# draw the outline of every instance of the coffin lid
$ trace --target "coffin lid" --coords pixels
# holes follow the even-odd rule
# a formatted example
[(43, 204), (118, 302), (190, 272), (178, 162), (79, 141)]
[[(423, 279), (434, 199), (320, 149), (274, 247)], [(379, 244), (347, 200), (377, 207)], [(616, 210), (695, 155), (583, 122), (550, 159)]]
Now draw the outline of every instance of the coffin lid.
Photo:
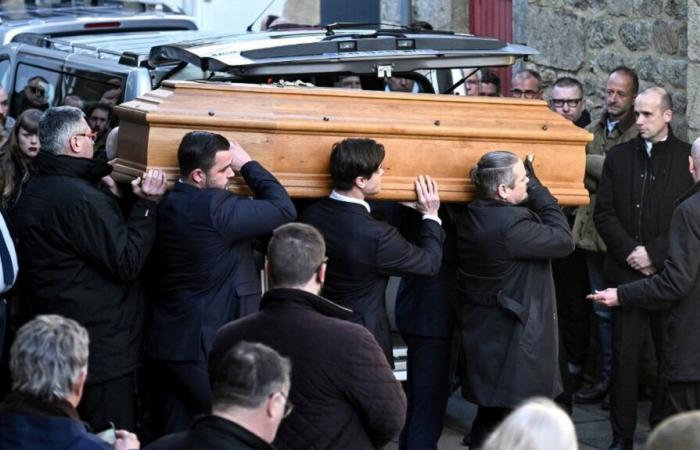
[(205, 70), (220, 71), (249, 76), (262, 75), (351, 72), (361, 74), (378, 73), (378, 66), (390, 65), (395, 72), (408, 72), (421, 69), (498, 66), (511, 65), (519, 58), (539, 54), (536, 50), (526, 46), (506, 43), (496, 39), (449, 32), (431, 32), (409, 31), (405, 29), (368, 29), (325, 31), (318, 29), (279, 32), (253, 33), (213, 38), (207, 38), (153, 47), (149, 59), (151, 64), (155, 65), (164, 60), (179, 60), (188, 62)]

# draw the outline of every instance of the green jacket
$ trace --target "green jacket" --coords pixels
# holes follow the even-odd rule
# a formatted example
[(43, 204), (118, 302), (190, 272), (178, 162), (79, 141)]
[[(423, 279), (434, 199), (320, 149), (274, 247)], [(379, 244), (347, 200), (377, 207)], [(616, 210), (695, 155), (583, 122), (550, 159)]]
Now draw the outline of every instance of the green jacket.
[(634, 112), (631, 108), (628, 113), (616, 126), (611, 133), (607, 136), (607, 113), (598, 121), (590, 124), (586, 129), (594, 135), (593, 139), (586, 147), (586, 162), (584, 184), (590, 195), (590, 205), (582, 206), (577, 209), (572, 233), (577, 247), (585, 250), (603, 252), (607, 249), (605, 244), (595, 228), (593, 220), (593, 213), (598, 186), (602, 173), (605, 156), (608, 150), (617, 145), (637, 137), (638, 131), (635, 122)]

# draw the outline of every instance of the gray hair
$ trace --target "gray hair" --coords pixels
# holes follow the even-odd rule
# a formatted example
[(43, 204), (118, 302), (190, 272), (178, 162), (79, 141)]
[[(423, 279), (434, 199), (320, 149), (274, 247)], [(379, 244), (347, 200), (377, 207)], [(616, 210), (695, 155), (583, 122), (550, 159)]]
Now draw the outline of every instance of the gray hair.
[(509, 415), (492, 433), (481, 448), (481, 450), (504, 450), (508, 449), (529, 450), (547, 450), (555, 448), (559, 450), (577, 450), (578, 446), (575, 428), (569, 416), (551, 400), (544, 398), (534, 398), (526, 402)]
[(117, 154), (118, 146), (118, 139), (119, 127), (117, 126), (110, 131), (107, 136), (105, 146), (105, 151), (107, 156), (107, 160), (111, 161), (116, 158)]
[(676, 414), (667, 418), (663, 421), (653, 430), (649, 436), (645, 446), (645, 450), (695, 449), (700, 448), (700, 411), (688, 411), (682, 413)]
[(10, 351), (10, 370), (12, 378), (12, 390), (28, 394), (47, 401), (63, 400), (70, 394), (80, 373), (87, 372), (89, 338), (86, 329), (73, 320), (56, 315), (40, 315), (24, 325), (19, 329)]
[(499, 150), (484, 154), (470, 172), (471, 179), (475, 186), (479, 196), (486, 198), (498, 198), (498, 186), (504, 185), (510, 188), (514, 188), (515, 178), (513, 167), (519, 160), (518, 156), (513, 153), (508, 151)]
[(260, 343), (251, 343), (242, 341), (229, 350), (219, 362), (213, 368), (211, 375), (213, 405), (215, 409), (236, 407), (245, 408), (257, 408), (264, 404), (268, 397), (275, 392), (284, 392), (290, 384), (291, 364), (289, 360), (283, 357), (270, 347)]
[(56, 155), (68, 154), (70, 137), (83, 132), (84, 128), (82, 121), (84, 117), (83, 111), (75, 107), (69, 106), (50, 107), (45, 111), (39, 123), (39, 140), (41, 143), (41, 150)]

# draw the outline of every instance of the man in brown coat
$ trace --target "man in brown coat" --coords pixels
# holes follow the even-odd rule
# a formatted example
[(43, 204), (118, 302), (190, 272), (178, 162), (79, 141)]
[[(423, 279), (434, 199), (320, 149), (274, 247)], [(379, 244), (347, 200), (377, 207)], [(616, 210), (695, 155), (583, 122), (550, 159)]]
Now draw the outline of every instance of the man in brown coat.
[[(639, 82), (636, 73), (631, 69), (621, 66), (611, 72), (606, 83), (605, 110), (601, 119), (588, 126), (587, 130), (593, 133), (593, 139), (586, 147), (586, 166), (584, 183), (590, 194), (590, 205), (578, 207), (572, 232), (577, 248), (585, 252), (586, 263), (591, 291), (604, 288), (603, 263), (605, 256), (606, 246), (596, 230), (593, 220), (593, 212), (606, 154), (612, 147), (636, 138), (639, 132), (635, 124), (634, 101), (638, 91)], [(605, 305), (594, 304), (594, 309), (596, 316), (601, 345), (602, 364), (600, 378), (596, 383), (584, 386), (576, 393), (575, 400), (579, 403), (589, 403), (602, 401), (609, 391), (612, 366), (612, 313)]]
[(261, 312), (233, 321), (218, 331), (209, 358), (210, 374), (215, 373), (222, 356), (241, 340), (264, 343), (290, 359), (294, 368), (291, 380), (290, 400), (295, 406), (290, 416), (283, 421), (274, 444), (277, 449), (364, 449), (381, 448), (399, 433), (405, 421), (406, 398), (399, 383), (395, 378), (381, 349), (370, 332), (361, 325), (342, 320), (350, 311), (318, 295), (326, 275), (325, 244), (320, 233), (309, 225), (294, 223), (278, 227), (269, 243), (267, 269), (272, 289), (262, 297)]

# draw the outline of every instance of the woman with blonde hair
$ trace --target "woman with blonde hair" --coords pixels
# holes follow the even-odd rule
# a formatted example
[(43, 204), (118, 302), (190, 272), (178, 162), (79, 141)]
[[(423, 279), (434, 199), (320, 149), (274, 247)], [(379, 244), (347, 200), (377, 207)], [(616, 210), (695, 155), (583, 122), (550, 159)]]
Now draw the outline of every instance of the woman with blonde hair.
[(43, 112), (36, 109), (27, 109), (20, 115), (16, 121), (9, 138), (0, 150), (0, 190), (2, 206), (6, 209), (11, 209), (20, 197), (23, 186), (34, 172), (32, 160), (37, 156), (40, 146), (38, 135), (38, 124)]
[(577, 450), (578, 446), (575, 428), (569, 416), (553, 402), (546, 398), (535, 398), (527, 401), (511, 413), (492, 433), (481, 448), (481, 450)]

